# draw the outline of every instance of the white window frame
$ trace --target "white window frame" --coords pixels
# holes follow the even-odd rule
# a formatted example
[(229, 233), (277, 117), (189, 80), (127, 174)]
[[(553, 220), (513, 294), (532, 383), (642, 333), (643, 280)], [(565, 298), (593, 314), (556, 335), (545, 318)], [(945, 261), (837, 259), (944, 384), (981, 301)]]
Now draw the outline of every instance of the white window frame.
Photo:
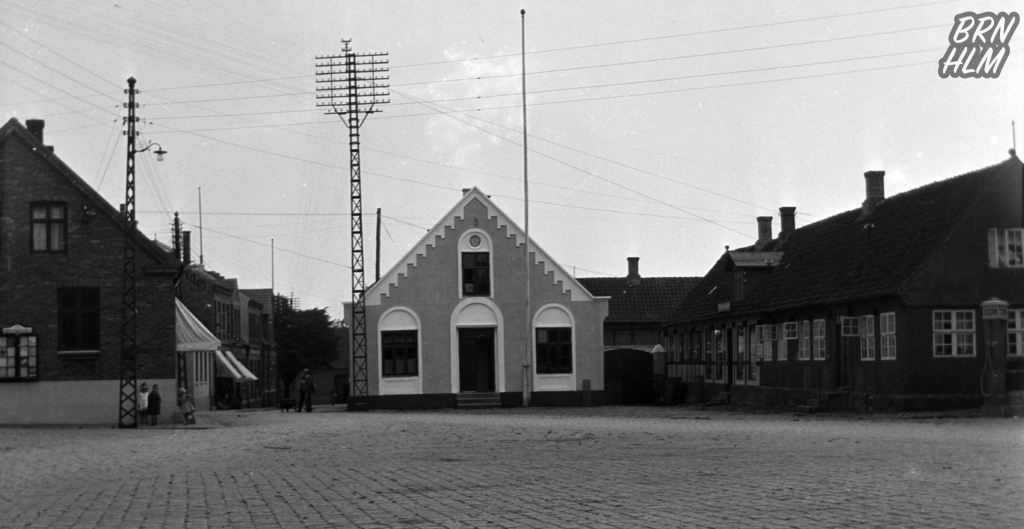
[(1024, 268), (1024, 228), (1007, 228), (1002, 230), (993, 227), (989, 231), (989, 268)]
[(845, 316), (841, 318), (841, 335), (844, 337), (860, 337), (859, 326), (859, 318), (855, 317), (847, 317)]
[(817, 361), (822, 361), (826, 359), (826, 348), (825, 325), (825, 319), (817, 319), (813, 321), (813, 358)]
[(1008, 309), (1007, 336), (1008, 356), (1019, 357), (1024, 356), (1024, 309)]
[(874, 335), (875, 337), (875, 320), (874, 315), (865, 315), (859, 317), (858, 327), (860, 332), (860, 361), (872, 361), (876, 360), (876, 353)]
[(806, 320), (799, 322), (801, 330), (798, 345), (798, 360), (804, 361), (806, 360), (810, 360), (811, 356), (810, 346), (811, 326), (811, 322)]
[(797, 340), (799, 336), (799, 327), (797, 322), (785, 322), (783, 325), (784, 331), (783, 329), (784, 340)]
[(897, 352), (896, 341), (896, 317), (895, 312), (887, 312), (879, 315), (880, 320), (881, 352), (880, 360), (887, 361), (895, 360)]
[(977, 354), (975, 333), (976, 335), (975, 310), (933, 310), (933, 358), (974, 358)]

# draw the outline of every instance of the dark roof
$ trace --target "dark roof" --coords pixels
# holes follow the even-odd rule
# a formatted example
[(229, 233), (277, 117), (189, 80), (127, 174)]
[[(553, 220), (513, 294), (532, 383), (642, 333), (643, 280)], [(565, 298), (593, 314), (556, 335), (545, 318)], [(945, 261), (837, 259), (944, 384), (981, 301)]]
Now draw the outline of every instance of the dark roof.
[(271, 289), (267, 288), (261, 289), (240, 289), (239, 292), (262, 305), (264, 313), (273, 314), (273, 293)]
[(797, 229), (786, 238), (771, 241), (761, 251), (782, 253), (781, 263), (768, 274), (756, 289), (739, 302), (733, 302), (733, 273), (726, 253), (722, 256), (668, 321), (674, 323), (712, 318), (718, 315), (718, 303), (729, 301), (731, 314), (755, 313), (840, 303), (898, 294), (900, 288), (942, 244), (987, 186), (1000, 177), (1021, 177), (1021, 161), (1012, 157), (1000, 164), (924, 186), (887, 198), (873, 208), (868, 216), (861, 218), (861, 209), (851, 210)]
[[(0, 129), (0, 142), (5, 141), (10, 137), (15, 136), (24, 140), (32, 147), (38, 158), (51, 165), (75, 188), (89, 199), (101, 212), (109, 217), (123, 230), (127, 229), (127, 224), (122, 213), (110, 204), (57, 156), (53, 152), (52, 148), (44, 145), (42, 141), (15, 118), (11, 118)], [(171, 251), (165, 251), (160, 245), (146, 237), (137, 228), (132, 231), (139, 248), (150, 255), (160, 267), (175, 267), (180, 266)]]
[(629, 284), (626, 277), (617, 278), (576, 278), (593, 296), (610, 296), (609, 313), (604, 322), (609, 323), (663, 323), (681, 301), (702, 278), (696, 277), (644, 277), (639, 279), (639, 284)]

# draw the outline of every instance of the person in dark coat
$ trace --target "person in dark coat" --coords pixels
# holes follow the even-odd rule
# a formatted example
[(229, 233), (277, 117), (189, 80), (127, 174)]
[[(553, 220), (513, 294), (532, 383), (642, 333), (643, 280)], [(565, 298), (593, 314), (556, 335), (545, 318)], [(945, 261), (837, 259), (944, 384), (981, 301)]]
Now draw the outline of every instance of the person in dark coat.
[(315, 392), (315, 386), (313, 380), (313, 378), (308, 369), (303, 369), (303, 375), (299, 383), (299, 398), (296, 411), (301, 412), (304, 407), (306, 412), (312, 412), (312, 396)]
[(154, 426), (158, 424), (159, 417), (161, 409), (161, 404), (162, 400), (159, 392), (159, 388), (158, 384), (154, 384), (148, 398), (148, 407), (150, 419), (150, 424)]

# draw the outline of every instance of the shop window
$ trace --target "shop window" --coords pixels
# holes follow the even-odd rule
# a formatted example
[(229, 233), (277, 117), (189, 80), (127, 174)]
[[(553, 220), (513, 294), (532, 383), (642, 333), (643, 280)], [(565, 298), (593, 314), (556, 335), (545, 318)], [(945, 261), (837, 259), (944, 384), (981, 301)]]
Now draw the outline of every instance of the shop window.
[(18, 334), (16, 335), (0, 335), (0, 380), (7, 381), (25, 381), (36, 380), (38, 375), (37, 368), (37, 335)]

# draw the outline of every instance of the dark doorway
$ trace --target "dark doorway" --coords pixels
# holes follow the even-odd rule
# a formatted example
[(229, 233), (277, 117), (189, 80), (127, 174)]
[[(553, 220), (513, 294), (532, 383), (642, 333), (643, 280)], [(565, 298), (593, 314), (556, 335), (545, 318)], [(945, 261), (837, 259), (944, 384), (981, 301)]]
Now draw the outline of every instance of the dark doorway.
[(604, 365), (606, 396), (606, 403), (613, 405), (617, 404), (628, 405), (646, 404), (654, 402), (657, 397), (654, 391), (654, 382), (653, 355), (645, 351), (630, 349), (616, 349), (604, 352)]
[(495, 328), (458, 328), (459, 338), (460, 392), (494, 392), (495, 388)]

